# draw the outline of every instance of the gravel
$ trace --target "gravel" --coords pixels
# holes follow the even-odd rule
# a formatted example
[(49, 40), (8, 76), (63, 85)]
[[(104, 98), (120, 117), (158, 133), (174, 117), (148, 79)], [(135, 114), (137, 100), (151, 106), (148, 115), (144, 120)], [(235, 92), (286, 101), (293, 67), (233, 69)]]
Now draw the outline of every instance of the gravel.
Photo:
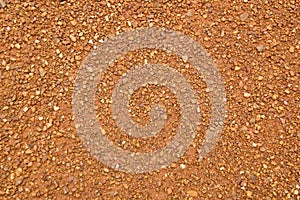
[[(184, 199), (299, 199), (300, 181), (300, 156), (299, 152), (300, 140), (300, 91), (299, 87), (300, 73), (300, 45), (299, 40), (300, 8), (299, 1), (292, 0), (284, 1), (195, 1), (191, 0), (165, 1), (131, 1), (125, 0), (91, 1), (27, 1), (5, 0), (6, 5), (0, 0), (0, 170), (0, 199)], [(101, 163), (88, 152), (77, 133), (72, 112), (72, 96), (77, 71), (88, 54), (107, 38), (139, 27), (164, 27), (181, 32), (191, 37), (207, 50), (222, 76), (226, 92), (227, 104), (226, 120), (219, 140), (210, 153), (202, 160), (198, 162), (199, 148), (203, 144), (205, 132), (208, 128), (212, 111), (210, 98), (205, 83), (189, 61), (189, 57), (178, 57), (167, 52), (148, 49), (129, 53), (117, 59), (103, 75), (99, 83), (96, 101), (98, 120), (105, 128), (102, 132), (116, 145), (125, 150), (140, 152), (151, 152), (163, 147), (171, 141), (179, 125), (180, 111), (175, 94), (161, 86), (153, 85), (133, 90), (130, 108), (133, 121), (142, 124), (148, 124), (148, 110), (154, 101), (166, 108), (168, 122), (162, 131), (149, 140), (136, 137), (131, 137), (111, 125), (114, 121), (111, 115), (109, 95), (116, 81), (131, 66), (149, 63), (161, 63), (173, 67), (189, 81), (196, 92), (201, 117), (199, 127), (191, 144), (184, 155), (177, 162), (158, 170), (146, 173), (132, 174), (118, 171)]]

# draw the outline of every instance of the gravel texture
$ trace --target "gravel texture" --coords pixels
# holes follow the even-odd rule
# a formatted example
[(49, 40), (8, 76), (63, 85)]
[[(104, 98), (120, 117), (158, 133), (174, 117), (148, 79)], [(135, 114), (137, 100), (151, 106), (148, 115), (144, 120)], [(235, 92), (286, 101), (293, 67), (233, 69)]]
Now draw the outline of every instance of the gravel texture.
[[(300, 62), (299, 58), (300, 50), (300, 2), (292, 0), (256, 1), (252, 0), (232, 1), (181, 1), (127, 1), (76, 1), (72, 0), (60, 1), (26, 1), (5, 0), (5, 7), (0, 6), (0, 192), (0, 199), (267, 199), (300, 199)], [(104, 134), (121, 148), (139, 152), (149, 152), (166, 145), (175, 137), (175, 133), (179, 126), (180, 112), (179, 100), (168, 88), (154, 84), (149, 84), (138, 89), (132, 88), (128, 92), (131, 96), (129, 106), (133, 121), (142, 124), (150, 123), (148, 114), (153, 103), (158, 103), (165, 108), (166, 116), (162, 116), (166, 121), (161, 133), (155, 135), (153, 139), (130, 136), (118, 130), (107, 106), (109, 95), (120, 76), (133, 66), (148, 63), (166, 64), (178, 70), (192, 84), (201, 113), (201, 118), (197, 134), (184, 155), (177, 161), (164, 168), (151, 172), (134, 174), (117, 171), (98, 161), (88, 150), (77, 133), (72, 110), (72, 98), (76, 75), (85, 58), (108, 37), (142, 27), (163, 27), (181, 32), (197, 41), (210, 55), (222, 76), (226, 94), (226, 119), (221, 136), (211, 152), (205, 158), (198, 160), (199, 149), (204, 139), (204, 134), (210, 122), (211, 104), (206, 85), (186, 57), (180, 57), (158, 50), (148, 49), (130, 52), (117, 60), (103, 73), (96, 99), (98, 120), (105, 129)]]

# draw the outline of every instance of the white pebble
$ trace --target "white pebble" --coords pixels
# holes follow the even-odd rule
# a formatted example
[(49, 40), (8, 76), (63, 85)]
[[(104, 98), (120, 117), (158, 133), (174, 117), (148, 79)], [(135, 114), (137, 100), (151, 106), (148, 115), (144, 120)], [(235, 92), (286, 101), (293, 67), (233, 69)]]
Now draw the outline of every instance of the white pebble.
[(251, 96), (251, 94), (246, 92), (244, 93), (244, 97), (246, 97), (246, 98)]
[(28, 110), (28, 107), (24, 107), (23, 110), (25, 112), (29, 111)]
[(59, 109), (59, 107), (57, 106), (55, 106), (53, 107), (54, 111), (58, 111)]

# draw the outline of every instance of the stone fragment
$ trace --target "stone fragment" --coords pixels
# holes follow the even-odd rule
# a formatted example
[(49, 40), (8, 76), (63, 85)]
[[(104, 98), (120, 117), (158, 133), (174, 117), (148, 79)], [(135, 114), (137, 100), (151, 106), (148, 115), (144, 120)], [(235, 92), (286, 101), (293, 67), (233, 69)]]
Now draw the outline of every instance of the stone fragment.
[(289, 49), (290, 54), (291, 53), (295, 53), (293, 52), (295, 51), (293, 46), (292, 45)]
[(71, 20), (71, 23), (74, 27), (77, 23), (75, 20)]
[(71, 41), (75, 42), (76, 41), (76, 37), (74, 35), (70, 34), (69, 36), (71, 40)]
[(58, 111), (59, 109), (59, 107), (57, 106), (55, 106), (53, 107), (54, 111)]
[(29, 108), (28, 107), (24, 107), (23, 110), (25, 112), (27, 112)]
[(0, 7), (4, 8), (6, 5), (4, 1), (2, 0), (0, 0)]
[(245, 12), (240, 15), (240, 19), (241, 21), (245, 21), (248, 17), (248, 13), (246, 12)]
[(260, 52), (264, 50), (264, 46), (262, 45), (260, 45), (255, 48)]
[(188, 57), (189, 56), (186, 55), (182, 56), (182, 60), (185, 62), (187, 62), (188, 58)]
[(76, 54), (75, 59), (76, 61), (80, 61), (81, 60), (81, 56), (77, 55)]
[(19, 184), (20, 186), (20, 183), (21, 185), (24, 179), (24, 178), (25, 177), (21, 176), (17, 178), (16, 179), (15, 183), (17, 187)]
[(251, 94), (246, 92), (244, 92), (244, 97), (248, 98), (249, 96), (250, 98)]
[(251, 191), (247, 191), (246, 193), (247, 197), (252, 197), (252, 193), (253, 194)]
[(18, 43), (14, 45), (16, 46), (15, 47), (18, 49), (22, 48), (21, 47), (19, 43)]
[(197, 197), (198, 195), (197, 191), (193, 190), (188, 190), (187, 193), (190, 197)]
[(43, 68), (39, 68), (39, 72), (41, 77), (44, 77), (46, 73), (46, 72)]

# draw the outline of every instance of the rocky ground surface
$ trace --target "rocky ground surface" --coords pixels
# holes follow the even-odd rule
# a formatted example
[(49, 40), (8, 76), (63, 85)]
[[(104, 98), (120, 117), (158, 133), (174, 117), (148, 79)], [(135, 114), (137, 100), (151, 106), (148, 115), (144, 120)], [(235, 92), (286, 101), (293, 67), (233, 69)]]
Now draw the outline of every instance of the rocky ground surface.
[[(246, 0), (230, 1), (182, 0), (170, 1), (162, 0), (152, 1), (112, 0), (108, 1), (42, 0), (29, 1), (5, 0), (6, 6), (0, 9), (0, 190), (0, 199), (267, 199), (300, 199), (300, 25), (300, 3), (296, 0), (268, 0), (262, 1)], [(168, 63), (181, 71), (197, 92), (197, 98), (202, 113), (201, 124), (194, 140), (183, 157), (166, 168), (146, 173), (134, 174), (117, 171), (101, 163), (86, 149), (76, 131), (72, 109), (72, 98), (76, 73), (87, 55), (109, 36), (140, 27), (164, 27), (179, 31), (193, 38), (206, 50), (215, 63), (223, 79), (226, 92), (226, 121), (220, 138), (210, 154), (200, 161), (198, 159), (198, 148), (203, 141), (211, 110), (205, 84), (197, 75), (193, 66), (187, 66), (183, 59), (159, 50), (147, 49), (131, 52), (112, 64), (99, 83), (96, 102), (99, 122), (104, 126), (106, 136), (119, 147), (127, 150), (140, 152), (151, 151), (164, 146), (174, 137), (180, 116), (177, 99), (171, 91), (161, 86), (150, 85), (135, 91), (129, 91), (132, 95), (130, 107), (132, 118), (135, 122), (142, 124), (149, 122), (148, 112), (153, 101), (164, 105), (167, 111), (167, 123), (161, 133), (151, 140), (135, 138), (119, 131), (112, 119), (108, 119), (110, 111), (106, 104), (101, 104), (101, 98), (106, 101), (120, 73), (132, 65), (145, 62)], [(143, 109), (135, 105), (145, 103)]]

